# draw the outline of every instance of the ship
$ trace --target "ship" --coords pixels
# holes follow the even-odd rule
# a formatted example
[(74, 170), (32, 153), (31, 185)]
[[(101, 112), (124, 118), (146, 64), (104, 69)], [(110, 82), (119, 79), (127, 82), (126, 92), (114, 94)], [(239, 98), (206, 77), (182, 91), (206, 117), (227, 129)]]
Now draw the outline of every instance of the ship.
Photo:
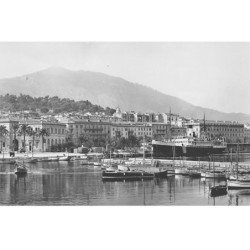
[(185, 137), (183, 138), (178, 138), (170, 140), (160, 141), (153, 140), (152, 142), (153, 152), (153, 157), (156, 158), (182, 157), (200, 157), (224, 153), (226, 150), (226, 144), (223, 142), (213, 141), (199, 140), (196, 138), (191, 138)]

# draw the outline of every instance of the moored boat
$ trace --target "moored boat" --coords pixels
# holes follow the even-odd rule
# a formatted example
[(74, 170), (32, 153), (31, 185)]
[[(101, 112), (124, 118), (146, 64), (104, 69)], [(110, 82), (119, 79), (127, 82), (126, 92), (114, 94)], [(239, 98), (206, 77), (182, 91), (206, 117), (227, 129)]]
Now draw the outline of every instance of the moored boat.
[(216, 185), (218, 186), (214, 186), (210, 188), (210, 196), (213, 197), (225, 195), (227, 194), (227, 186), (225, 185)]
[(241, 178), (237, 180), (228, 180), (227, 183), (228, 189), (250, 189), (250, 178)]
[(148, 179), (152, 179), (154, 178), (154, 174), (153, 173), (149, 173), (144, 171), (134, 171), (128, 170), (130, 171), (103, 171), (102, 174), (102, 180), (139, 180)]
[(26, 166), (24, 164), (16, 163), (16, 167), (14, 171), (15, 174), (18, 175), (23, 175), (27, 174), (28, 170)]

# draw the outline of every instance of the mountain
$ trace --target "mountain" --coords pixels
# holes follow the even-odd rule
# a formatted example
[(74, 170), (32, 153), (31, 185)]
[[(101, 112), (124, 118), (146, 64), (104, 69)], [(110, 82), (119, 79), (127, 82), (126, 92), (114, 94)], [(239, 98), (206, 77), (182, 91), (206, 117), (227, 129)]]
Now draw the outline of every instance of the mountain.
[(85, 71), (73, 71), (62, 68), (57, 68), (54, 67), (19, 77), (0, 79), (0, 95), (8, 94), (27, 94), (35, 97), (44, 96), (58, 96), (61, 98), (68, 98), (76, 100), (88, 100), (93, 103), (105, 107), (111, 107), (115, 108), (119, 106), (123, 110), (130, 110), (146, 112), (168, 112), (170, 105), (173, 112), (185, 117), (202, 118), (205, 112), (207, 119), (246, 122), (250, 122), (250, 115), (239, 113), (226, 113), (193, 105), (187, 102), (173, 96), (164, 94), (156, 90), (136, 83), (132, 83), (121, 78), (107, 75), (102, 73)]

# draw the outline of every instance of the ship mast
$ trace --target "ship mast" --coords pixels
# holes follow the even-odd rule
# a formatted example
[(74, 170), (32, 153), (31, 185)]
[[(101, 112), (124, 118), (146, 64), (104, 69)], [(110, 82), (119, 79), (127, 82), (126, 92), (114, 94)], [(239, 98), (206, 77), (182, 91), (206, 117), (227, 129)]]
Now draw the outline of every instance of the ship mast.
[(170, 136), (170, 141), (172, 141), (171, 128), (171, 106), (170, 108), (169, 114), (170, 126), (170, 135), (169, 138)]
[(206, 122), (205, 116), (205, 112), (204, 115), (203, 121), (204, 131), (204, 140), (206, 136), (206, 124), (205, 120)]

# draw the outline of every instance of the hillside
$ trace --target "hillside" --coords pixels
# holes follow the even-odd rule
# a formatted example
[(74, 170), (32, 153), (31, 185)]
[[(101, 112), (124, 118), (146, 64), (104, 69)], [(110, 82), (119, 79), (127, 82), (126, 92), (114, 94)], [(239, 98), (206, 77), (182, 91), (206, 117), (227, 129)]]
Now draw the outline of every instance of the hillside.
[(25, 95), (21, 94), (19, 96), (7, 94), (5, 95), (0, 95), (0, 110), (13, 112), (27, 110), (31, 110), (35, 111), (38, 109), (40, 109), (42, 113), (47, 113), (52, 109), (54, 113), (67, 112), (78, 112), (85, 113), (89, 112), (94, 113), (98, 112), (104, 113), (107, 115), (112, 115), (116, 110), (108, 107), (104, 108), (98, 105), (95, 105), (88, 101), (77, 101), (67, 98), (59, 98), (58, 96), (48, 97), (50, 96), (40, 97), (33, 97), (29, 95)]
[(85, 71), (73, 71), (61, 68), (50, 68), (30, 74), (14, 78), (0, 79), (0, 96), (8, 93), (13, 94), (27, 94), (35, 97), (44, 96), (57, 96), (61, 98), (68, 98), (76, 100), (87, 100), (97, 105), (104, 107), (110, 107), (115, 108), (118, 106), (123, 110), (130, 110), (148, 112), (168, 112), (170, 105), (173, 112), (186, 117), (201, 118), (205, 112), (207, 119), (220, 120), (236, 120), (242, 122), (250, 122), (250, 115), (238, 113), (225, 113), (210, 109), (195, 106), (178, 98), (164, 94), (151, 88), (142, 85), (129, 82), (121, 78), (110, 76), (102, 73)]

